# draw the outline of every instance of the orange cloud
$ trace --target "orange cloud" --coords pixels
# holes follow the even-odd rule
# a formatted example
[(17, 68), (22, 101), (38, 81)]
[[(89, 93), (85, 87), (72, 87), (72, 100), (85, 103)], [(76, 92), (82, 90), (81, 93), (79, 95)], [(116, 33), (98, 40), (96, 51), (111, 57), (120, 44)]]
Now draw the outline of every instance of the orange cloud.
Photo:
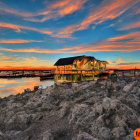
[[(5, 8), (0, 7), (0, 11), (8, 13), (13, 14), (20, 16), (25, 17), (25, 21), (26, 20), (37, 22), (43, 22), (49, 19), (59, 18), (66, 15), (70, 14), (82, 8), (82, 6), (89, 0), (62, 0), (58, 1), (52, 2), (46, 4), (46, 8), (40, 12), (28, 13), (30, 12), (24, 12), (18, 11), (13, 9)], [(37, 17), (40, 16), (44, 16), (44, 17), (40, 19), (35, 18), (33, 17)]]
[(119, 56), (117, 60), (116, 61), (108, 60), (106, 61), (110, 64), (107, 65), (108, 68), (115, 69), (134, 69), (135, 68), (140, 69), (140, 61), (134, 61), (130, 59), (124, 59)]
[(136, 69), (134, 68), (139, 69), (140, 69), (140, 65), (131, 65), (127, 64), (129, 65), (108, 65), (107, 68), (110, 69)]
[(107, 20), (111, 20), (116, 18), (118, 17), (126, 11), (135, 4), (139, 2), (139, 0), (118, 0), (120, 1), (116, 0), (109, 0), (111, 1), (106, 2), (108, 1), (103, 1), (99, 6), (92, 10), (86, 18), (81, 22), (80, 23), (68, 26), (65, 28), (59, 31), (58, 36), (60, 33), (60, 35), (64, 34), (66, 36), (71, 36), (71, 34), (77, 31), (86, 29), (92, 24), (99, 24)]
[[(31, 66), (18, 66), (14, 67), (10, 66), (6, 66), (4, 67), (0, 67), (0, 70), (55, 70), (55, 67), (53, 66), (33, 66), (35, 67)], [(44, 65), (46, 65), (45, 63)]]
[(0, 7), (0, 11), (8, 13), (13, 14), (20, 16), (27, 17), (37, 16), (37, 13), (21, 12), (10, 8), (4, 8)]
[(136, 28), (140, 28), (140, 21), (137, 21), (132, 23), (128, 25), (126, 25), (126, 26), (121, 28), (121, 30), (126, 30)]
[(9, 23), (0, 22), (0, 27), (7, 28), (14, 29), (18, 32), (21, 32), (21, 29), (24, 29), (34, 31), (45, 34), (52, 35), (52, 32), (48, 30), (44, 29), (39, 29), (31, 27), (19, 25), (17, 25)]
[(29, 40), (17, 39), (11, 39), (7, 40), (0, 40), (0, 43), (25, 43), (38, 42), (44, 42), (42, 41), (33, 40)]
[(15, 32), (21, 32), (22, 28), (24, 30), (29, 30), (41, 33), (42, 34), (47, 34), (53, 37), (64, 38), (70, 38), (70, 36), (65, 35), (61, 34), (63, 35), (55, 33), (52, 31), (45, 29), (47, 28), (43, 29), (41, 29), (25, 26), (19, 25), (8, 23), (0, 22), (0, 27), (5, 28), (13, 29), (17, 31)]
[(134, 6), (136, 7), (133, 7), (129, 15), (132, 15), (130, 16), (140, 14), (140, 10), (139, 6), (140, 6), (138, 3), (137, 5)]
[(139, 48), (140, 42), (140, 32), (134, 32), (136, 33), (131, 33), (110, 38), (106, 40), (94, 43), (89, 44), (85, 44), (81, 45), (73, 46), (66, 48), (54, 49), (50, 49), (34, 48), (14, 49), (4, 48), (0, 48), (1, 51), (19, 52), (25, 52), (42, 53), (81, 53), (88, 52), (107, 51), (133, 51), (140, 50), (140, 46)]
[(60, 0), (62, 1), (57, 1), (53, 3), (50, 4), (49, 9), (52, 9), (61, 8), (69, 4), (71, 0)]
[(82, 8), (82, 6), (88, 1), (86, 0), (73, 0), (69, 1), (69, 3), (61, 9), (60, 9), (59, 13), (61, 14), (59, 15), (63, 15), (61, 16), (66, 15), (72, 13), (75, 11), (76, 11)]
[(117, 65), (121, 63), (125, 62), (125, 60), (121, 58), (119, 58), (115, 61), (109, 60), (106, 61), (111, 65)]
[(82, 7), (88, 0), (60, 0), (62, 1), (57, 1), (48, 5), (47, 10), (45, 10), (42, 12), (38, 13), (38, 15), (44, 15), (44, 17), (40, 19), (32, 18), (28, 18), (24, 19), (27, 20), (35, 22), (43, 22), (47, 20), (52, 19), (59, 18), (72, 13), (81, 9)]
[(48, 49), (34, 48), (20, 49), (14, 49), (4, 48), (0, 48), (1, 51), (17, 52), (27, 52), (40, 53), (71, 53), (68, 51), (72, 51), (74, 49), (72, 48), (67, 48), (57, 49), (51, 50), (53, 49)]
[(9, 69), (7, 70), (14, 69), (19, 69), (17, 70), (24, 69), (52, 69), (53, 67), (52, 68), (53, 64), (53, 61), (48, 58), (46, 61), (46, 59), (42, 59), (35, 57), (28, 57), (24, 56), (26, 57), (14, 56), (16, 55), (11, 56), (3, 55), (4, 56), (0, 56), (0, 70), (3, 70), (7, 69), (5, 70)]
[(126, 35), (122, 35), (115, 37), (113, 37), (107, 40), (111, 41), (118, 41), (126, 39), (133, 39), (133, 42), (135, 40), (136, 41), (140, 40), (140, 32), (133, 32), (135, 33), (124, 34)]

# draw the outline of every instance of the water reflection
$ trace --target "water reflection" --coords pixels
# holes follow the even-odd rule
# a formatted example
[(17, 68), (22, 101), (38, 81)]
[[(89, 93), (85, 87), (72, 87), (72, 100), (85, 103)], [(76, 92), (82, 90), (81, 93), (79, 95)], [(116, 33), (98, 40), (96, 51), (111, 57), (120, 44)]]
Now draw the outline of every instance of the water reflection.
[(40, 78), (38, 77), (34, 77), (36, 78), (26, 78), (10, 79), (4, 79), (0, 78), (0, 97), (4, 97), (8, 96), (12, 94), (16, 94), (21, 93), (25, 90), (23, 89), (30, 88), (32, 91), (34, 87), (35, 86), (40, 86), (40, 88), (44, 88), (46, 87), (54, 84), (54, 81), (52, 80), (48, 80), (40, 81)]

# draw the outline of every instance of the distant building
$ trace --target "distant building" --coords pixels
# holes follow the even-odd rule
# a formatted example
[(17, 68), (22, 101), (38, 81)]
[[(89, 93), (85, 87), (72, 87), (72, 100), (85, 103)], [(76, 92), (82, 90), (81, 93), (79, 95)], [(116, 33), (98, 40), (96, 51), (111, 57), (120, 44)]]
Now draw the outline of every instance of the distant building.
[(89, 56), (77, 56), (75, 57), (62, 58), (60, 59), (53, 65), (56, 66), (55, 76), (55, 80), (58, 81), (77, 81), (92, 80), (94, 79), (96, 75), (106, 70), (106, 66), (107, 62), (105, 61), (101, 61), (96, 59), (96, 58)]

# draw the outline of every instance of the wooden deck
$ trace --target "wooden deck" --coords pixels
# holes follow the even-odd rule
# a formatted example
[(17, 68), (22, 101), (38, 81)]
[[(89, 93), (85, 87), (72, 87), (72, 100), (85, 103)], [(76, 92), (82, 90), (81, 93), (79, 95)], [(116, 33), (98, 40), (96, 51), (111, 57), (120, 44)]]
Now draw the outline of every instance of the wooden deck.
[(109, 73), (109, 71), (105, 70), (57, 70), (56, 69), (55, 74), (83, 74), (81, 75), (86, 74), (88, 74), (93, 75), (103, 73)]

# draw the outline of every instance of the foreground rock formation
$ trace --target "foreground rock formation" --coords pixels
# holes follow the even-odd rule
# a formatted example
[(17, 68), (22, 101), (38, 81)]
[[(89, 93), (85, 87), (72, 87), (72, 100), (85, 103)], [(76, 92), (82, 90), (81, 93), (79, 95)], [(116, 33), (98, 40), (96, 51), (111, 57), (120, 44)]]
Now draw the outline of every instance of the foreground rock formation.
[(4, 98), (0, 98), (0, 140), (134, 140), (133, 132), (136, 128), (140, 127), (140, 80), (136, 79), (132, 80), (127, 78), (120, 79), (111, 79), (94, 81), (77, 83), (56, 84), (43, 90), (35, 88), (35, 91), (25, 90), (23, 94), (14, 95)]

